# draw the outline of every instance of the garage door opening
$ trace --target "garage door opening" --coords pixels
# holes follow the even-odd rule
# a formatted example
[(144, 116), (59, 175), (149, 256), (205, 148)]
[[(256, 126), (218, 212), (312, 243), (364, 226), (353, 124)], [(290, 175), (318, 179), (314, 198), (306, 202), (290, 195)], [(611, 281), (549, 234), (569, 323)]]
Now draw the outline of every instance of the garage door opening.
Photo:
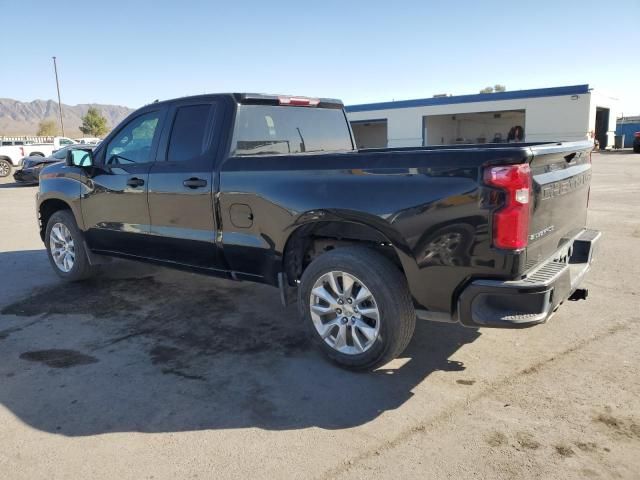
[(436, 115), (423, 117), (423, 145), (471, 144), (476, 143), (499, 143), (525, 141), (525, 110), (511, 110), (509, 111), (477, 112), (451, 115)]
[(359, 149), (374, 148), (387, 148), (387, 119), (380, 119), (378, 120), (356, 121), (352, 121), (351, 124), (357, 148)]
[(595, 137), (599, 144), (599, 148), (603, 150), (607, 147), (608, 141), (608, 129), (609, 123), (610, 109), (601, 107), (596, 107), (595, 132)]

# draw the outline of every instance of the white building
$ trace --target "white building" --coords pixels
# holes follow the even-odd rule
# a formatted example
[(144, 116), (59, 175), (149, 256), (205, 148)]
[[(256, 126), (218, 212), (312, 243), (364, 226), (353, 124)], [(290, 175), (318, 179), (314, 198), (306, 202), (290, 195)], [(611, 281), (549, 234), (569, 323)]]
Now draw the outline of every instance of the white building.
[(346, 110), (359, 148), (370, 148), (475, 143), (486, 143), (496, 141), (507, 142), (510, 131), (515, 133), (515, 127), (521, 127), (526, 142), (597, 139), (602, 147), (613, 146), (617, 114), (617, 100), (595, 92), (586, 85), (570, 86), (455, 96), (438, 96), (429, 98), (347, 106)]

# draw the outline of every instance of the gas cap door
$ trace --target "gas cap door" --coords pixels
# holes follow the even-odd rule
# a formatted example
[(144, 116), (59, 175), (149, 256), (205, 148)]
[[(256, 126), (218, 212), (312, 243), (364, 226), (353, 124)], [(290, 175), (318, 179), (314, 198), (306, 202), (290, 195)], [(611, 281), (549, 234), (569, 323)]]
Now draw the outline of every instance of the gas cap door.
[(242, 228), (250, 228), (253, 223), (253, 214), (251, 209), (248, 205), (244, 204), (232, 204), (230, 208), (230, 218), (231, 222), (235, 227)]

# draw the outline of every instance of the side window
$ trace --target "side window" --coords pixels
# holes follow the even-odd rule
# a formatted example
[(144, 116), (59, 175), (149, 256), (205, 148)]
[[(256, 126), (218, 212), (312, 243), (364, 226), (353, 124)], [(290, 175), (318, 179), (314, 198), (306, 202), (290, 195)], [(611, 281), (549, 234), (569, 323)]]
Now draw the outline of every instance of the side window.
[(169, 142), (167, 160), (172, 161), (188, 161), (198, 159), (206, 151), (210, 144), (211, 140), (210, 132), (212, 131), (209, 120), (213, 109), (212, 105), (208, 104), (206, 105), (193, 105), (181, 107), (177, 109)]
[(106, 151), (105, 163), (112, 165), (139, 163), (146, 163), (152, 161), (151, 156), (151, 149), (154, 138), (158, 132), (158, 125), (161, 112), (156, 110), (137, 117), (130, 121), (108, 144)]
[(60, 139), (59, 142), (60, 145), (70, 145), (74, 143), (69, 139), (63, 137), (63, 138)]

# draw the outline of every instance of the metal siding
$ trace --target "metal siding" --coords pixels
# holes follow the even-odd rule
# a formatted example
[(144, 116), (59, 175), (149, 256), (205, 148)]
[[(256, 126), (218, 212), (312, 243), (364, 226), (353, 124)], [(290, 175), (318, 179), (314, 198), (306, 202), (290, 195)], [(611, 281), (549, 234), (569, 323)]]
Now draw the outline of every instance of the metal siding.
[(588, 84), (580, 85), (546, 88), (501, 92), (497, 92), (486, 94), (461, 95), (457, 96), (432, 98), (366, 104), (346, 106), (345, 110), (350, 113), (367, 111), (441, 105), (505, 100), (516, 99), (545, 97), (586, 94), (590, 92)]
[(636, 123), (629, 123), (617, 124), (616, 131), (616, 135), (625, 135), (624, 148), (630, 148), (633, 146), (634, 136), (635, 132), (640, 132), (640, 122)]

